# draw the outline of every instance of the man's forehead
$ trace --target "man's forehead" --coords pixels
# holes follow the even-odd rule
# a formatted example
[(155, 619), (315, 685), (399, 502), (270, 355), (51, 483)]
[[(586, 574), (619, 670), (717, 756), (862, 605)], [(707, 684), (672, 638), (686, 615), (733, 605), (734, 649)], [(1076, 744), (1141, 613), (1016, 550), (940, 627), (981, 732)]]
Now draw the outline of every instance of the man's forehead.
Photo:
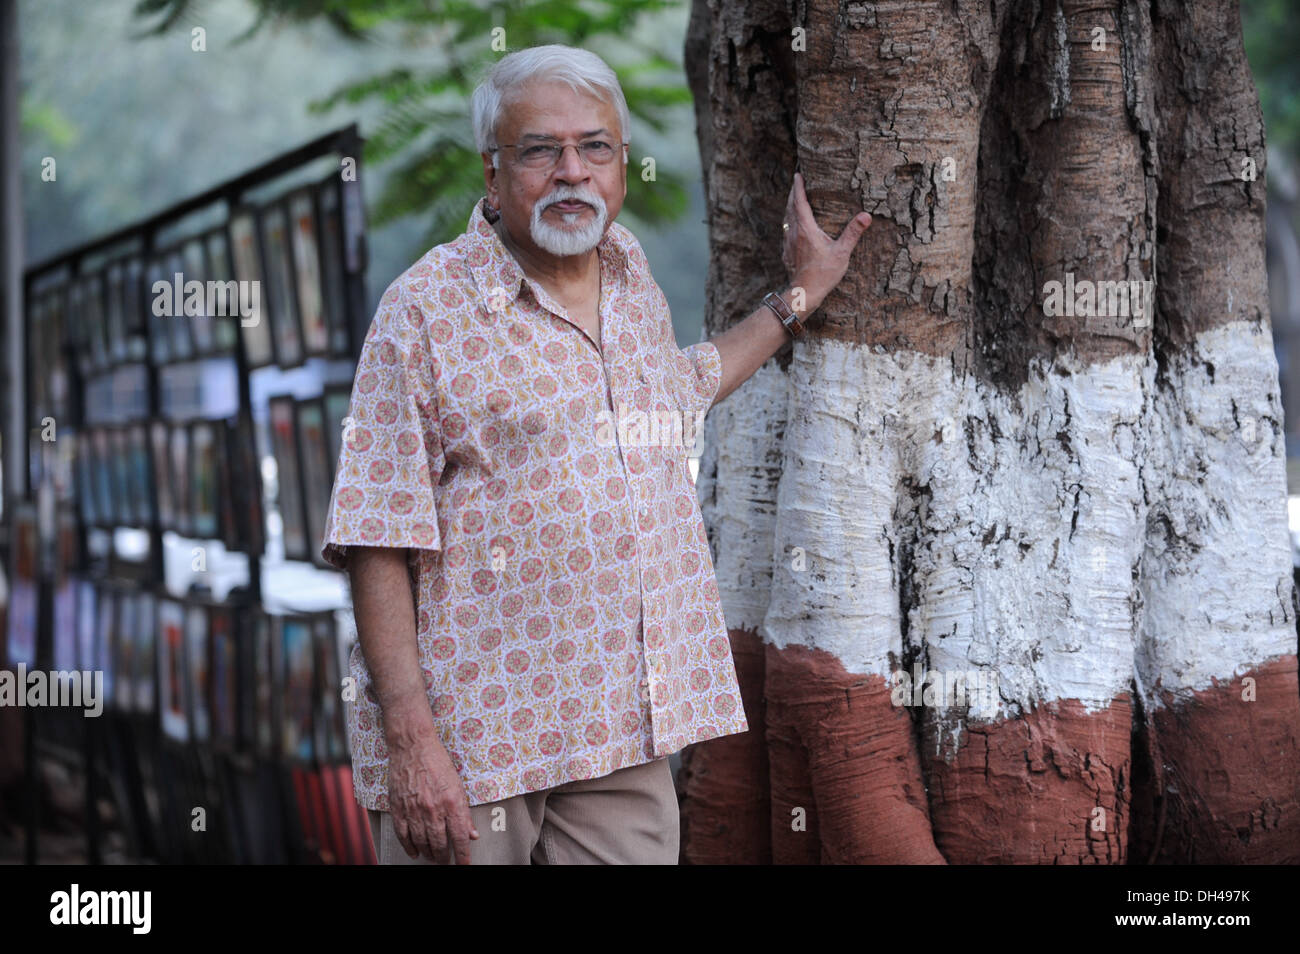
[(557, 81), (536, 81), (523, 85), (502, 103), (501, 128), (513, 130), (518, 137), (525, 135), (562, 137), (567, 136), (580, 136), (602, 130), (611, 135), (615, 134), (619, 126), (617, 112), (613, 104)]

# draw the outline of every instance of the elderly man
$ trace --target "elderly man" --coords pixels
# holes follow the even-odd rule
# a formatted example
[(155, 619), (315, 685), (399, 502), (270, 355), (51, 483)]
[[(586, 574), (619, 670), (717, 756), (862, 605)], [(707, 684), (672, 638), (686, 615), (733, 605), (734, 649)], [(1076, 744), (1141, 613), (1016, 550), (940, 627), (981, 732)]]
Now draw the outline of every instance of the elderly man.
[(361, 352), (323, 543), (323, 557), (349, 573), (359, 637), (349, 665), (358, 693), (348, 715), (357, 799), (368, 811), (380, 863), (677, 863), (679, 820), (668, 756), (689, 744), (747, 730), (707, 540), (688, 465), (687, 435), (711, 405), (729, 395), (788, 340), (840, 279), (870, 216), (859, 213), (835, 241), (817, 228), (797, 175), (787, 208), (784, 255), (792, 280), (726, 333), (682, 350), (675, 343), (667, 303), (632, 232), (614, 222), (626, 197), (629, 115), (617, 77), (599, 57), (580, 49), (544, 45), (502, 57), (472, 96), (472, 115), (487, 188), (461, 237), (432, 249), (387, 287)]

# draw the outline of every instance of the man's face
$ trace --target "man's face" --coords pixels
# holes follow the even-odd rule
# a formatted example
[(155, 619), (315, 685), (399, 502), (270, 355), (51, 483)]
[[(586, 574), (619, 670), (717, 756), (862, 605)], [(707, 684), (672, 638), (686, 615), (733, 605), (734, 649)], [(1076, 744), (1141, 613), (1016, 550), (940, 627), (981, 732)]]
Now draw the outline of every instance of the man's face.
[[(483, 156), (489, 203), (498, 207), (509, 238), (535, 255), (564, 257), (586, 253), (596, 246), (610, 222), (616, 219), (626, 195), (626, 167), (623, 161), (623, 135), (614, 106), (559, 82), (537, 81), (520, 86), (504, 104), (496, 132), (497, 143), (519, 145), (499, 150), (499, 168), (492, 169), (490, 153)], [(575, 148), (565, 148), (554, 168), (530, 168), (523, 163), (523, 152), (531, 145), (580, 144), (597, 138), (616, 147), (612, 161), (604, 165), (586, 163)]]

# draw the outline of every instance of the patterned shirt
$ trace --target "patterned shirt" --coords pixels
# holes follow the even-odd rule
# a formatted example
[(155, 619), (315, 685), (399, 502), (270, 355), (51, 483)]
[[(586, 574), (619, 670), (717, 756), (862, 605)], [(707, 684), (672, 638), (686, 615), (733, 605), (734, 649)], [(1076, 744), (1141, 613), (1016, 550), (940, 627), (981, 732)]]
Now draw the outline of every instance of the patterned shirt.
[[(694, 433), (721, 386), (721, 356), (710, 341), (678, 349), (667, 302), (633, 233), (611, 222), (597, 248), (601, 283), (599, 347), (519, 265), (485, 217), (481, 199), (461, 236), (429, 251), (386, 288), (360, 355), (321, 551), (331, 565), (346, 570), (349, 545), (405, 548), (416, 602), (418, 651), (437, 730), (475, 806), (663, 758), (691, 743), (748, 730), (706, 534), (687, 460)], [(357, 700), (347, 707), (356, 799), (365, 807), (387, 811), (387, 756), (381, 718), (359, 641), (349, 661)]]

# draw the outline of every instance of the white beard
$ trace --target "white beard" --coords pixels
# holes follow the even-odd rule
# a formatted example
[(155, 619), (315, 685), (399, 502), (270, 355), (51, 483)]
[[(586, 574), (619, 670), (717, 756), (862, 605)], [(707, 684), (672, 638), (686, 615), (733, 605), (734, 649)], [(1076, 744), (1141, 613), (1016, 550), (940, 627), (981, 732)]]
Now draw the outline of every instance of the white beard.
[[(554, 190), (534, 205), (529, 228), (532, 239), (542, 249), (556, 256), (568, 256), (584, 254), (597, 246), (604, 234), (607, 218), (607, 207), (599, 195), (590, 191), (561, 186)], [(596, 216), (585, 225), (574, 225), (586, 211), (581, 211), (563, 215), (563, 219), (570, 227), (562, 228), (542, 219), (542, 215), (550, 205), (569, 199), (587, 202), (595, 209)]]

